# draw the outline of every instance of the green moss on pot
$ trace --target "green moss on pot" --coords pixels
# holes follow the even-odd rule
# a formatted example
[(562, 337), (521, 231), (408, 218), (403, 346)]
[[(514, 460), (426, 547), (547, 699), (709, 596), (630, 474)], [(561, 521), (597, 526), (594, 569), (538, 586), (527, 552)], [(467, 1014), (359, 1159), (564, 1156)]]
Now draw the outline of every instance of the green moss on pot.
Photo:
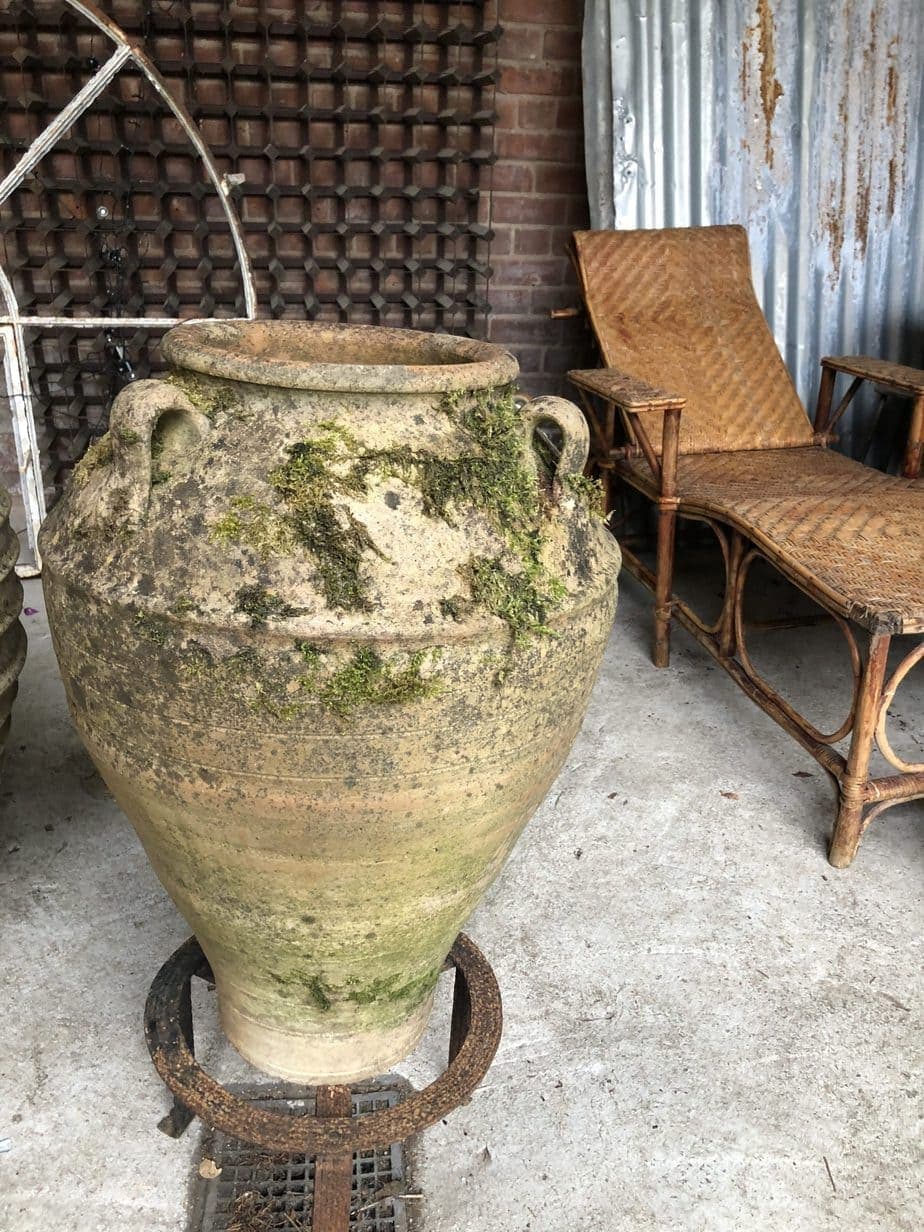
[(197, 410), (201, 411), (213, 424), (222, 415), (238, 413), (241, 409), (241, 402), (232, 384), (215, 379), (205, 379), (186, 371), (174, 371), (169, 373), (165, 379), (184, 394)]
[[(406, 704), (439, 694), (443, 684), (434, 669), (442, 652), (439, 647), (385, 657), (369, 646), (356, 649), (346, 661), (328, 670), (325, 664), (328, 654), (310, 642), (295, 642), (296, 664), (290, 654), (284, 657), (263, 655), (256, 648), (246, 648), (217, 661), (200, 643), (189, 642), (182, 654), (178, 670), (200, 686), (207, 682), (221, 696), (252, 709), (262, 710), (286, 722), (297, 718), (317, 703), (348, 720), (359, 707)], [(269, 596), (272, 610), (267, 612), (265, 591), (255, 597), (257, 620), (264, 612), (270, 620), (280, 611), (271, 604), (278, 596)]]
[(427, 658), (427, 651), (419, 651), (410, 655), (404, 665), (399, 667), (382, 659), (378, 653), (368, 647), (356, 652), (350, 663), (333, 675), (318, 695), (323, 704), (343, 715), (364, 704), (387, 705), (402, 704), (435, 695), (442, 688), (438, 679), (423, 676), (421, 670)]
[(544, 616), (564, 594), (561, 583), (547, 571), (541, 560), (548, 510), (548, 492), (528, 460), (523, 420), (512, 387), (446, 394), (437, 408), (460, 426), (471, 446), (454, 458), (405, 447), (364, 450), (352, 435), (330, 419), (317, 425), (313, 435), (287, 448), (287, 459), (268, 474), (268, 482), (283, 504), (279, 512), (247, 495), (233, 498), (229, 510), (212, 525), (211, 533), (216, 542), (249, 544), (264, 560), (302, 548), (314, 559), (318, 585), (331, 609), (369, 610), (372, 605), (363, 564), (366, 554), (380, 552), (367, 529), (352, 513), (342, 498), (366, 496), (372, 475), (397, 476), (420, 492), (424, 512), (453, 524), (458, 512), (475, 507), (502, 536), (519, 569), (498, 562), (473, 562), (464, 572), (472, 596), (447, 596), (440, 605), (443, 616), (459, 621), (472, 601), (506, 620), (515, 641), (549, 632)]
[(162, 619), (139, 610), (134, 617), (134, 628), (143, 637), (159, 646), (165, 646), (171, 639), (171, 631), (168, 623)]
[(582, 474), (568, 474), (565, 479), (565, 484), (569, 489), (585, 506), (592, 515), (602, 518), (605, 516), (605, 496), (603, 486), (599, 480)]
[(476, 507), (505, 537), (514, 551), (527, 551), (530, 539), (542, 525), (545, 509), (536, 476), (526, 462), (523, 418), (517, 407), (514, 387), (446, 393), (437, 410), (453, 419), (465, 432), (473, 448), (453, 458), (404, 447), (363, 451), (352, 464), (349, 474), (354, 491), (366, 492), (369, 475), (374, 472), (398, 476), (421, 493), (424, 512), (453, 524), (457, 508)]
[(273, 970), (269, 972), (270, 977), (283, 991), (283, 996), (294, 996), (304, 1000), (323, 1013), (328, 1012), (332, 1007), (331, 996), (320, 975), (307, 973), (302, 970), (290, 970), (282, 973)]
[(326, 678), (317, 671), (320, 661), (314, 654), (305, 657), (312, 669), (303, 679), (302, 687), (315, 695), (322, 704), (343, 717), (347, 717), (360, 706), (402, 704), (432, 696), (440, 691), (441, 684), (438, 678), (421, 674), (428, 657), (438, 656), (438, 649), (416, 652), (401, 659), (387, 660), (371, 647), (363, 647), (356, 651), (348, 662)]
[(458, 623), (465, 619), (472, 606), (472, 600), (460, 594), (441, 598), (438, 605), (441, 615)]
[(437, 969), (403, 983), (399, 982), (399, 977), (384, 977), (372, 981), (367, 985), (350, 988), (346, 994), (346, 999), (358, 1005), (367, 1005), (402, 1002), (419, 1003), (435, 984), (441, 969)]
[(499, 558), (472, 557), (464, 572), (470, 586), (473, 600), (505, 621), (510, 630), (515, 643), (523, 643), (533, 634), (554, 635), (547, 623), (549, 612), (559, 604), (566, 592), (562, 583), (550, 576), (537, 562), (528, 561), (519, 572), (511, 572)]
[[(171, 472), (161, 466), (161, 460), (166, 443), (162, 426), (162, 421), (158, 421), (151, 436), (150, 450), (151, 464), (151, 485), (156, 486), (168, 482), (171, 477)], [(123, 431), (123, 441), (125, 435)]]
[(288, 448), (288, 460), (269, 474), (269, 483), (286, 504), (286, 519), (294, 540), (312, 555), (315, 560), (319, 582), (329, 606), (342, 609), (369, 610), (368, 582), (361, 572), (364, 553), (378, 550), (367, 530), (344, 505), (336, 506), (333, 497), (365, 494), (367, 481), (352, 468), (342, 475), (333, 466), (345, 449), (353, 453), (358, 447), (353, 437), (337, 425), (328, 421), (318, 425), (320, 434)]
[(111, 434), (108, 432), (92, 442), (83, 457), (72, 472), (72, 482), (79, 484), (85, 484), (97, 469), (110, 465), (114, 457), (114, 448)]
[(252, 585), (241, 588), (237, 593), (235, 611), (249, 617), (251, 628), (255, 629), (265, 625), (268, 621), (285, 619), (299, 614), (299, 609), (287, 603), (277, 595), (258, 585)]
[(268, 506), (248, 495), (232, 498), (229, 510), (213, 523), (210, 530), (210, 537), (216, 542), (224, 544), (244, 544), (254, 549), (265, 562), (274, 556), (289, 554), (295, 549), (295, 539), (290, 526), (285, 522)]
[(211, 536), (216, 542), (245, 544), (256, 550), (264, 561), (302, 548), (314, 558), (318, 584), (330, 608), (369, 610), (368, 582), (361, 571), (364, 553), (378, 551), (367, 530), (345, 506), (335, 504), (334, 497), (362, 493), (365, 489), (352, 474), (341, 475), (332, 467), (340, 449), (356, 447), (350, 435), (330, 423), (319, 425), (320, 435), (297, 443), (287, 449), (288, 459), (268, 475), (269, 484), (282, 500), (283, 510), (277, 511), (247, 495), (233, 498), (229, 510), (211, 525)]

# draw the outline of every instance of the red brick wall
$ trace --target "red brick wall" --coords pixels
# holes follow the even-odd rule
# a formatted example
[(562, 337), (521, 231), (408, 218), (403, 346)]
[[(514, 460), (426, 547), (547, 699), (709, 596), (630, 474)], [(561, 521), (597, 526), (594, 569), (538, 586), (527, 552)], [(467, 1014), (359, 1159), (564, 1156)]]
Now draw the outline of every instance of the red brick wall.
[(499, 158), (494, 169), (491, 208), (495, 235), (491, 250), (492, 277), (488, 297), (492, 307), (487, 336), (508, 346), (520, 360), (523, 390), (533, 394), (569, 392), (564, 375), (568, 368), (591, 362), (590, 338), (583, 320), (550, 320), (549, 309), (581, 303), (565, 247), (571, 230), (588, 226), (583, 150), (580, 45), (583, 0), (497, 0), (498, 20), (505, 30), (499, 46), (499, 83), (496, 101), (498, 118), (494, 144)]

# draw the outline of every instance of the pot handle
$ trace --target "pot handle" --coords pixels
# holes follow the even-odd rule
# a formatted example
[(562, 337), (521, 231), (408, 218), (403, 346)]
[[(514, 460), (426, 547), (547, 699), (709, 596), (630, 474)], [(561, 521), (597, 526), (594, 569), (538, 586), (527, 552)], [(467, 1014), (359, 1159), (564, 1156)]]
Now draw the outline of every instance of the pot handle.
[(590, 443), (589, 430), (583, 413), (575, 404), (563, 398), (551, 396), (541, 396), (530, 401), (522, 408), (526, 429), (528, 446), (532, 449), (535, 429), (543, 423), (551, 423), (558, 427), (562, 435), (562, 448), (554, 473), (555, 480), (561, 482), (567, 475), (583, 473), (589, 454)]
[(189, 470), (195, 446), (211, 431), (210, 421), (179, 388), (163, 380), (143, 379), (126, 386), (116, 397), (111, 407), (109, 432), (112, 446), (111, 493), (119, 492), (122, 505), (134, 516), (143, 516), (148, 506), (152, 483), (156, 477), (155, 458), (159, 467), (172, 473)]

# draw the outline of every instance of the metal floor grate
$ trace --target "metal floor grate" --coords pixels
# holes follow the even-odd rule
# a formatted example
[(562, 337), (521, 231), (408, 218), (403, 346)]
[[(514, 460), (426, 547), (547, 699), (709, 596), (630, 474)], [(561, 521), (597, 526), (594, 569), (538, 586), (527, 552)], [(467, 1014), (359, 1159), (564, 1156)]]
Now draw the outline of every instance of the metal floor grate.
[[(307, 1232), (312, 1226), (314, 1161), (305, 1155), (271, 1156), (255, 1147), (216, 1130), (205, 1129), (197, 1162), (212, 1161), (222, 1172), (211, 1180), (196, 1172), (189, 1232)], [(401, 1195), (408, 1193), (407, 1153), (400, 1143), (386, 1148), (355, 1153), (353, 1167), (353, 1210), (349, 1227), (357, 1232), (408, 1232), (407, 1206)], [(231, 1087), (231, 1091), (268, 1110), (314, 1113), (314, 1097), (294, 1088)], [(354, 1117), (396, 1105), (405, 1093), (393, 1085), (386, 1088), (369, 1088), (352, 1094)], [(384, 1199), (372, 1206), (377, 1194)]]

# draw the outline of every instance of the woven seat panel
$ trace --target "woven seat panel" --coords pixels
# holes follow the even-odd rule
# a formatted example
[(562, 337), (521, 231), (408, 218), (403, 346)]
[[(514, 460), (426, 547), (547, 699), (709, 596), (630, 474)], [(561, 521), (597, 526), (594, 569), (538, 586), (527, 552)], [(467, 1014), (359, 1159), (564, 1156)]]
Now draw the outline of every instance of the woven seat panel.
[[(679, 459), (678, 488), (682, 514), (685, 506), (713, 514), (736, 525), (765, 548), (770, 559), (778, 558), (796, 578), (809, 578), (822, 587), (836, 608), (869, 628), (915, 631), (924, 629), (924, 483), (886, 475), (824, 448), (814, 448), (693, 455)], [(652, 482), (647, 463), (633, 460), (630, 467), (649, 487)]]
[[(606, 364), (660, 388), (675, 391), (688, 399), (681, 418), (680, 447), (682, 452), (779, 448), (811, 444), (813, 431), (752, 289), (746, 233), (742, 227), (725, 226), (665, 230), (577, 232), (573, 239), (584, 298)], [(646, 416), (646, 428), (656, 448), (660, 448), (661, 416)]]

